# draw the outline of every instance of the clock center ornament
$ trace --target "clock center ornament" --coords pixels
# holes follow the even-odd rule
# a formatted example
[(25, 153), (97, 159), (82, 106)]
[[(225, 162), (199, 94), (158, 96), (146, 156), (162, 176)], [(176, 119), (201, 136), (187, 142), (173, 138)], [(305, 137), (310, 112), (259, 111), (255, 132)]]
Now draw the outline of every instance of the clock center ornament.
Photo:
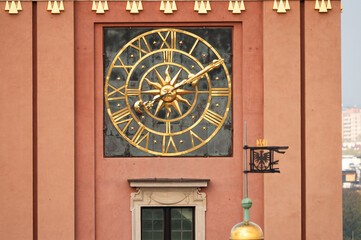
[(164, 156), (232, 156), (232, 113), (231, 98), (232, 89), (231, 85), (232, 51), (232, 28), (200, 28), (178, 29), (174, 28), (152, 29), (141, 28), (129, 29), (122, 28), (116, 29), (104, 29), (105, 69), (104, 80), (104, 157)]

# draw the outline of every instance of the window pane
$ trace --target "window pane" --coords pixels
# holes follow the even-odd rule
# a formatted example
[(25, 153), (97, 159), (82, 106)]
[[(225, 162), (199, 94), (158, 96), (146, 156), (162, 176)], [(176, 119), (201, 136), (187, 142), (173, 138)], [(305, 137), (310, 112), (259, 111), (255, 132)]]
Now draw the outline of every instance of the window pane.
[(193, 240), (193, 233), (191, 232), (183, 232), (182, 240)]
[(171, 240), (193, 240), (193, 222), (194, 208), (172, 208), (171, 211)]
[(154, 220), (153, 223), (153, 230), (163, 230), (163, 220)]
[(152, 240), (152, 232), (142, 232), (142, 240)]
[(172, 231), (175, 230), (179, 230), (183, 229), (181, 227), (181, 220), (172, 220), (171, 223), (171, 227)]
[(172, 208), (171, 211), (171, 219), (181, 219), (181, 208)]
[(142, 209), (142, 219), (152, 219), (152, 210), (150, 209)]
[(163, 209), (161, 208), (157, 208), (153, 210), (153, 219), (163, 219)]
[(182, 240), (181, 237), (181, 232), (176, 232), (172, 231), (171, 238), (171, 240)]
[(163, 232), (154, 232), (153, 235), (153, 240), (164, 240)]
[(143, 220), (142, 223), (142, 230), (152, 230), (152, 220)]
[(164, 218), (163, 220), (164, 212), (164, 208), (142, 208), (142, 214), (141, 229), (142, 233), (141, 238), (143, 240), (164, 240)]

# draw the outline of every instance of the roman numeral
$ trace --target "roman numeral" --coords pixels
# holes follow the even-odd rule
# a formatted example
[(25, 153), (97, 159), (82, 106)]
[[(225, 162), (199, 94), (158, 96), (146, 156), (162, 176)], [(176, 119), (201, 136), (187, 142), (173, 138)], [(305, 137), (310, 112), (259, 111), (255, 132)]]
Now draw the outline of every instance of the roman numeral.
[(126, 92), (127, 95), (139, 95), (140, 92), (139, 89), (127, 89)]
[(119, 125), (126, 122), (126, 124), (124, 128), (123, 127), (122, 132), (126, 132), (125, 131), (128, 127), (132, 121), (134, 119), (132, 118), (124, 120), (123, 120), (119, 122), (117, 122), (117, 125)]
[(113, 67), (116, 68), (122, 68), (127, 72), (125, 73), (129, 74), (129, 72), (127, 68), (131, 68), (134, 66), (130, 65), (124, 65), (124, 64), (121, 59), (120, 57), (116, 58), (119, 60), (120, 64), (121, 65), (115, 65), (115, 63)]
[(216, 113), (210, 110), (207, 110), (207, 113), (205, 114), (204, 119), (216, 126), (218, 127), (221, 123), (222, 121), (222, 117)]
[(171, 31), (167, 32), (166, 36), (164, 38), (160, 32), (158, 32), (158, 34), (161, 38), (162, 40), (162, 44), (160, 48), (161, 50), (165, 44), (168, 48), (171, 48), (167, 42), (167, 39), (170, 33), (170, 32)]
[(142, 138), (141, 136), (144, 131), (145, 127), (143, 126), (141, 126), (137, 131), (133, 137), (132, 140), (135, 144), (139, 145), (142, 141), (144, 141), (145, 138), (146, 140), (146, 149), (148, 149), (149, 137), (149, 132), (147, 132)]
[(195, 148), (194, 140), (194, 136), (196, 138), (202, 143), (205, 141), (193, 132), (190, 130), (191, 140), (193, 148), (194, 146)]
[[(167, 145), (165, 141), (166, 140), (166, 136), (163, 136), (163, 150), (162, 148), (163, 153), (168, 153), (170, 146), (171, 145), (172, 145), (176, 153), (177, 151), (178, 153), (178, 151), (174, 142), (173, 138), (170, 136)], [(168, 145), (167, 146), (167, 147), (164, 146)]]
[(192, 53), (199, 41), (199, 39), (197, 39), (191, 49), (189, 53), (189, 54), (193, 54)]
[(171, 133), (171, 123), (170, 122), (166, 122), (166, 132), (167, 134)]
[[(109, 84), (108, 85), (109, 87), (113, 89), (113, 91), (108, 93), (107, 95), (108, 97), (114, 94), (115, 93), (119, 93), (124, 96), (125, 96), (125, 93), (122, 91), (125, 87), (125, 85), (121, 86), (123, 87), (117, 88)], [(126, 97), (123, 97), (119, 99), (123, 99)], [(116, 99), (111, 99), (114, 100)]]
[(226, 88), (212, 88), (212, 91), (211, 96), (229, 96), (230, 93), (230, 89)]
[(116, 124), (122, 123), (119, 121), (130, 114), (130, 112), (127, 107), (124, 108), (112, 114), (113, 119)]
[(163, 53), (163, 58), (164, 62), (172, 62), (173, 58), (173, 51), (168, 50), (164, 50)]

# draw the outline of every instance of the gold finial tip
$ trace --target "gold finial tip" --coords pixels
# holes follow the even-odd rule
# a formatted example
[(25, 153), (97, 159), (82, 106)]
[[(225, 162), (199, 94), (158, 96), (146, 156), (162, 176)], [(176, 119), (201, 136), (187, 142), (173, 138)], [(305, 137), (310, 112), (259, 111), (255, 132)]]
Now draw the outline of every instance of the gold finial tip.
[(256, 224), (252, 222), (246, 221), (248, 222), (241, 222), (237, 224), (233, 227), (231, 231), (229, 240), (263, 240), (264, 238), (262, 229)]

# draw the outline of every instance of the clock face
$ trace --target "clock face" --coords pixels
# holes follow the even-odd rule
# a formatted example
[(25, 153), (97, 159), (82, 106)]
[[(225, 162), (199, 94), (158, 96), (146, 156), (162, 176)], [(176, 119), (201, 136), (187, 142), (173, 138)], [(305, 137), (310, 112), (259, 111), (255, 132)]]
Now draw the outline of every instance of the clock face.
[(231, 28), (204, 28), (176, 29), (172, 28), (152, 29), (104, 28), (105, 71), (104, 96), (105, 101), (104, 118), (104, 153), (105, 157), (120, 156), (232, 156), (231, 83)]

